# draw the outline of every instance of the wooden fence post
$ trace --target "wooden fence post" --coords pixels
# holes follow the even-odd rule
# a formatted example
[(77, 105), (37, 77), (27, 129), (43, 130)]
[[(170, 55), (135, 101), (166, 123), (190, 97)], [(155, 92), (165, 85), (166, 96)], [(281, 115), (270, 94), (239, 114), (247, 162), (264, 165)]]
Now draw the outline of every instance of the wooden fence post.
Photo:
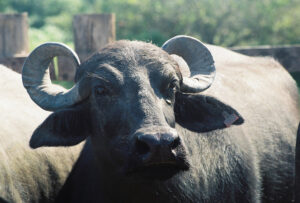
[(22, 13), (20, 14), (0, 14), (0, 63), (5, 65), (9, 67), (18, 72), (21, 72), (22, 67), (23, 63), (26, 58), (28, 54), (29, 49), (28, 30), (28, 22), (27, 13)]
[(75, 15), (73, 19), (73, 25), (75, 45), (75, 49), (79, 56), (81, 60), (86, 59), (89, 55), (105, 46), (107, 44), (111, 42), (115, 41), (115, 14), (91, 14), (89, 15)]
[[(73, 18), (73, 23), (74, 41), (76, 53), (78, 54), (81, 61), (84, 61), (85, 59), (96, 51), (99, 50), (109, 43), (115, 41), (116, 36), (115, 31), (115, 14), (86, 14), (84, 15), (75, 15)], [(72, 67), (70, 62), (66, 58), (60, 57), (58, 58), (59, 72), (59, 80), (72, 80), (74, 77), (75, 71)]]

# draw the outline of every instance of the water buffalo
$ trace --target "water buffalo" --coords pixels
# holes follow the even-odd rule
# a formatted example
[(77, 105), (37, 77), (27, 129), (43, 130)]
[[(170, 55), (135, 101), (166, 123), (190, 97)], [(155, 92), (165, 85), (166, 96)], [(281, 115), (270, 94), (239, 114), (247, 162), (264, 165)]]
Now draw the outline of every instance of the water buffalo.
[[(20, 163), (2, 164), (0, 166), (9, 168), (17, 165), (22, 178), (13, 184), (21, 184), (28, 176), (38, 190), (31, 193), (45, 197), (56, 198), (56, 202), (292, 202), (294, 187), (294, 158), (297, 127), (299, 121), (298, 96), (296, 84), (288, 73), (276, 62), (272, 59), (245, 56), (216, 46), (204, 45), (196, 39), (188, 36), (177, 36), (167, 41), (161, 49), (153, 44), (135, 41), (119, 41), (107, 46), (80, 65), (77, 54), (61, 43), (46, 43), (35, 49), (26, 60), (22, 74), (23, 84), (32, 100), (43, 109), (53, 112), (34, 130), (30, 139), (30, 147), (39, 149), (30, 151), (24, 142), (28, 137), (23, 134), (22, 142), (16, 141), (24, 148), (24, 152), (3, 152), (7, 159), (16, 154)], [(48, 73), (48, 65), (54, 56), (65, 56), (73, 59), (78, 68), (75, 77), (75, 85), (69, 90), (52, 85)], [(73, 146), (83, 141), (85, 142), (79, 157), (73, 167), (73, 164), (81, 147), (53, 148), (49, 146)], [(1, 134), (0, 140), (5, 136), (5, 146), (14, 142), (15, 133)], [(18, 106), (7, 104), (14, 108), (21, 108), (26, 111), (27, 102), (19, 101)], [(23, 115), (24, 119), (38, 121), (43, 118), (33, 118), (30, 111)], [(21, 199), (25, 202), (29, 196), (16, 188)], [(14, 174), (9, 174), (7, 179), (0, 186), (15, 179)], [(11, 114), (9, 122), (15, 118), (19, 121), (20, 114)], [(5, 196), (0, 187), (2, 200), (12, 200)], [(12, 150), (19, 150), (19, 145), (10, 145)], [(30, 154), (32, 157), (29, 163), (24, 162)], [(13, 90), (8, 101), (13, 101)], [(38, 113), (46, 114), (40, 110), (34, 110)], [(22, 124), (18, 122), (12, 128)]]

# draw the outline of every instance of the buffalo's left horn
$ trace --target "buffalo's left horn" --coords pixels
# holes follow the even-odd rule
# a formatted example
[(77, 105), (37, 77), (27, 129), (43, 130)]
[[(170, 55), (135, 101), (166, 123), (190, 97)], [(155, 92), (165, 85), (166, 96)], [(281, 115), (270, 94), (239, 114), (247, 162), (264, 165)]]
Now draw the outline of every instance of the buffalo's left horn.
[(172, 38), (167, 41), (163, 44), (162, 49), (170, 54), (174, 54), (182, 57), (189, 67), (191, 73), (190, 77), (183, 77), (182, 87), (180, 88), (182, 92), (191, 93), (196, 93), (201, 92), (210, 87), (214, 80), (216, 71), (215, 69), (214, 62), (213, 58), (210, 52), (205, 45), (198, 40), (192, 37), (181, 35)]
[(23, 84), (31, 98), (34, 102), (42, 108), (49, 111), (54, 111), (62, 108), (69, 107), (78, 102), (82, 100), (87, 95), (81, 95), (79, 91), (80, 81), (78, 82), (69, 90), (59, 86), (51, 83), (48, 67), (53, 58), (57, 56), (64, 56), (72, 59), (78, 68), (80, 63), (79, 59), (76, 53), (69, 48), (65, 45), (61, 43), (46, 43), (41, 45), (31, 52), (31, 53), (27, 58), (23, 66), (22, 74), (22, 78)]

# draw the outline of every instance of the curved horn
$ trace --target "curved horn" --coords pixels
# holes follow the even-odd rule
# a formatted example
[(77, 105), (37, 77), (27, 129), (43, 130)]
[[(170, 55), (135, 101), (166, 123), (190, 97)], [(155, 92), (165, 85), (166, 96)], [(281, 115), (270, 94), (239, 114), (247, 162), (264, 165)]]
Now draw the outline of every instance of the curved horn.
[(192, 93), (197, 93), (203, 91), (208, 88), (209, 88), (214, 80), (215, 76), (216, 69), (215, 71), (214, 61), (212, 56), (209, 50), (198, 40), (192, 37), (187, 36), (183, 35), (179, 35), (172, 38), (167, 41), (163, 44), (162, 49), (170, 54), (175, 54), (183, 58), (188, 65), (191, 73), (191, 77), (183, 77), (183, 82), (181, 88), (181, 92)]
[(82, 100), (85, 96), (79, 94), (79, 83), (77, 83), (69, 90), (57, 85), (52, 84), (50, 78), (49, 71), (48, 67), (53, 58), (57, 56), (64, 56), (72, 59), (78, 68), (80, 63), (79, 59), (76, 53), (69, 48), (65, 45), (61, 43), (45, 43), (34, 49), (24, 62), (22, 73), (22, 78), (23, 84), (31, 98), (34, 102), (42, 108), (49, 111), (54, 111), (63, 108), (68, 107)]

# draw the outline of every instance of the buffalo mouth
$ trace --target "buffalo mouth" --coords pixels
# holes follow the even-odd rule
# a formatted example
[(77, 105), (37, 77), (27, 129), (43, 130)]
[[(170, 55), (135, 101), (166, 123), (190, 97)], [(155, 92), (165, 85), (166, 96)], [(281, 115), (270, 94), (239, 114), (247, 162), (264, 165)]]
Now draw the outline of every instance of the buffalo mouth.
[(182, 165), (177, 163), (169, 162), (163, 162), (161, 163), (154, 163), (143, 165), (144, 166), (137, 167), (127, 173), (127, 175), (133, 176), (137, 176), (150, 180), (159, 180), (163, 181), (169, 179), (181, 171), (189, 170), (187, 169), (189, 168), (187, 164)]

